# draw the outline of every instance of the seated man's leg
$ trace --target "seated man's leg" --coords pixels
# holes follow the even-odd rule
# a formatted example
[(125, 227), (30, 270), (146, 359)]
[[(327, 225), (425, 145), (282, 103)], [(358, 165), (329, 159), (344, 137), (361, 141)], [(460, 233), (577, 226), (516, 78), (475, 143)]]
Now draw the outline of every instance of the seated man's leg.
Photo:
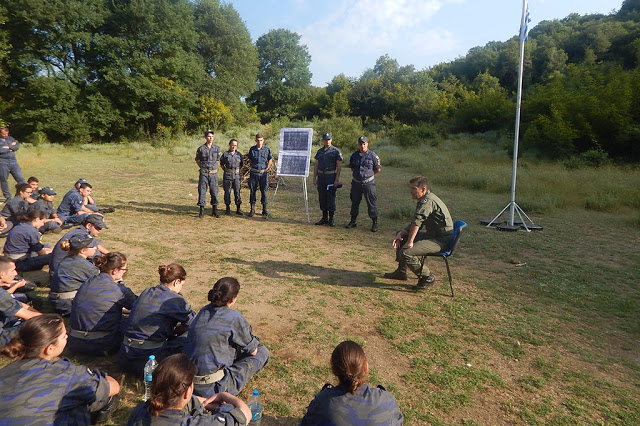
[(422, 271), (420, 271), (421, 265), (420, 266), (421, 257), (426, 254), (439, 252), (442, 250), (440, 240), (425, 238), (426, 236), (422, 234), (422, 239), (419, 240), (421, 232), (415, 238), (413, 248), (403, 250), (401, 255), (408, 268), (417, 276), (422, 273), (422, 276), (428, 276), (430, 272), (425, 259), (425, 262)]
[(252, 356), (248, 355), (236, 360), (233, 365), (227, 368), (227, 373), (230, 377), (226, 385), (226, 391), (236, 396), (244, 388), (246, 384), (253, 375), (262, 370), (269, 360), (270, 354), (268, 350), (264, 345), (260, 344), (257, 348), (257, 354)]
[(40, 270), (46, 265), (48, 265), (51, 258), (51, 254), (48, 254), (40, 256), (30, 256), (23, 259), (15, 261), (16, 267), (17, 272), (25, 272), (29, 271)]
[(0, 347), (5, 346), (13, 337), (17, 335), (23, 322), (24, 321), (20, 319), (15, 317), (11, 317), (7, 322), (0, 330)]
[(68, 225), (77, 225), (81, 224), (88, 215), (87, 213), (77, 214), (77, 213), (70, 216), (63, 220), (63, 224)]
[(12, 198), (12, 194), (9, 188), (8, 179), (10, 167), (6, 162), (0, 160), (0, 184), (4, 198), (8, 200)]

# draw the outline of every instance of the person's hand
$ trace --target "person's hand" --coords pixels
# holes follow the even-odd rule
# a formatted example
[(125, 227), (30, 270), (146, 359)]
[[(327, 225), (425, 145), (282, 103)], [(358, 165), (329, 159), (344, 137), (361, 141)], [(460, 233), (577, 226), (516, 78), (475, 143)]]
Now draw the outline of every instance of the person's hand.
[(212, 411), (216, 409), (223, 403), (224, 403), (223, 393), (217, 393), (201, 401), (203, 406), (207, 409), (207, 410)]
[(60, 226), (64, 223), (58, 218), (54, 218), (54, 220), (53, 218), (54, 222)]
[(334, 188), (337, 189), (339, 185), (339, 179), (336, 178), (334, 182)]
[(396, 249), (401, 246), (400, 245), (402, 241), (403, 237), (401, 234), (402, 233), (397, 233), (392, 243), (392, 247), (395, 249)]
[(25, 286), (27, 282), (26, 281), (25, 279), (20, 279), (22, 280), (14, 281), (14, 282), (11, 286), (15, 288), (16, 289), (20, 288)]
[(317, 186), (318, 185), (318, 181), (317, 176), (314, 176), (313, 178), (313, 182), (314, 186)]

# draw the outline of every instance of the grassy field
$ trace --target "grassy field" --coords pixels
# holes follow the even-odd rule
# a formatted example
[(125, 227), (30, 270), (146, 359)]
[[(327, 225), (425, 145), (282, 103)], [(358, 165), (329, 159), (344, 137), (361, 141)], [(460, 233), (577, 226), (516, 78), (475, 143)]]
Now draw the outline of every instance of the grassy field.
[[(495, 142), (462, 136), (420, 148), (402, 150), (381, 140), (369, 147), (381, 156), (383, 171), (376, 177), (381, 215), (379, 233), (370, 233), (367, 215), (361, 215), (358, 227), (348, 231), (348, 173), (344, 173), (345, 188), (338, 192), (337, 228), (320, 227), (307, 224), (301, 179), (288, 179), (271, 205), (273, 219), (229, 217), (197, 219), (197, 170), (193, 157), (201, 138), (121, 145), (53, 146), (26, 146), (18, 153), (25, 177), (36, 174), (42, 185), (53, 186), (61, 197), (79, 177), (88, 179), (100, 204), (118, 209), (106, 217), (109, 228), (101, 234), (104, 246), (127, 254), (130, 267), (125, 280), (137, 293), (158, 282), (157, 266), (172, 262), (182, 263), (189, 275), (183, 293), (196, 310), (206, 304), (206, 292), (220, 276), (238, 276), (242, 285), (237, 305), (273, 356), (264, 371), (255, 376), (240, 396), (246, 399), (251, 389), (260, 389), (266, 403), (264, 425), (296, 425), (306, 406), (325, 382), (334, 382), (328, 363), (331, 351), (341, 340), (352, 339), (363, 345), (371, 367), (370, 382), (382, 384), (394, 393), (409, 425), (434, 424), (494, 425), (499, 424), (640, 424), (640, 170), (632, 167), (568, 170), (559, 165), (520, 160), (517, 201), (544, 231), (531, 233), (503, 233), (480, 226), (480, 219), (491, 219), (510, 201), (511, 161)], [(451, 262), (456, 298), (449, 298), (445, 264), (435, 259), (430, 263), (438, 284), (425, 293), (414, 293), (408, 283), (384, 280), (382, 274), (395, 268), (391, 235), (409, 221), (415, 204), (408, 195), (408, 178), (421, 173), (432, 179), (432, 190), (448, 205), (453, 216), (470, 224)], [(122, 425), (144, 392), (140, 380), (122, 375), (112, 359), (72, 357), (77, 362), (103, 368), (122, 382), (124, 401), (112, 423)], [(316, 190), (308, 179), (312, 223), (319, 218)], [(251, 145), (249, 133), (238, 134), (242, 153)], [(215, 139), (223, 148), (231, 135), (221, 135)], [(248, 208), (248, 189), (243, 189), (244, 208)], [(57, 237), (46, 234), (45, 241), (53, 244)]]

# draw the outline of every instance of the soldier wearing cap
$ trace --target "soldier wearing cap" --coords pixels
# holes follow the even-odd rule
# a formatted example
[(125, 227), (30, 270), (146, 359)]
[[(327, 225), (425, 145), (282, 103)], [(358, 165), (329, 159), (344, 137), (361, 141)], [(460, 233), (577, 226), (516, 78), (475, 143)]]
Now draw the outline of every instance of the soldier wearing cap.
[(208, 188), (211, 196), (212, 216), (217, 217), (221, 217), (217, 211), (218, 199), (217, 201), (218, 189), (217, 174), (221, 152), (220, 147), (214, 144), (214, 132), (208, 129), (204, 134), (206, 142), (197, 149), (195, 160), (199, 168), (198, 198), (199, 214), (200, 219), (204, 216), (204, 208), (206, 204), (206, 193)]
[(251, 147), (247, 155), (250, 161), (250, 175), (249, 179), (250, 197), (250, 211), (248, 216), (252, 217), (255, 213), (256, 195), (259, 186), (261, 193), (262, 216), (268, 216), (267, 204), (268, 202), (267, 198), (268, 172), (272, 164), (272, 156), (269, 148), (264, 145), (264, 138), (262, 134), (256, 134), (255, 141), (257, 144)]
[(25, 183), (25, 181), (15, 156), (15, 152), (19, 149), (19, 144), (13, 137), (9, 136), (9, 131), (8, 127), (2, 126), (0, 129), (0, 185), (3, 195), (7, 200), (11, 198), (11, 193), (9, 189), (8, 180), (9, 173), (13, 176), (17, 184)]
[(332, 145), (332, 137), (330, 133), (326, 132), (322, 136), (324, 146), (318, 150), (315, 156), (315, 161), (313, 181), (318, 190), (319, 198), (319, 204), (323, 214), (322, 218), (314, 224), (319, 225), (328, 224), (335, 227), (334, 215), (336, 208), (335, 200), (336, 198), (336, 190), (339, 184), (339, 180), (343, 161), (343, 157), (339, 149)]
[(16, 184), (16, 192), (15, 196), (6, 202), (0, 214), (2, 217), (1, 224), (4, 225), (1, 229), (0, 237), (6, 237), (11, 229), (21, 221), (25, 219), (29, 204), (27, 200), (32, 194), (32, 188), (26, 183)]
[(85, 235), (93, 238), (93, 243), (100, 254), (108, 254), (110, 251), (102, 246), (100, 240), (96, 238), (100, 235), (101, 231), (108, 228), (102, 215), (96, 214), (91, 214), (86, 216), (86, 217), (82, 224), (72, 229), (63, 236), (56, 244), (53, 249), (49, 265), (50, 275), (54, 274), (58, 266), (67, 253), (62, 247), (63, 242), (68, 240), (75, 235)]
[(50, 231), (54, 233), (59, 233), (61, 230), (62, 221), (58, 217), (56, 211), (53, 206), (53, 201), (55, 197), (56, 193), (51, 187), (40, 188), (38, 200), (28, 206), (28, 210), (39, 210), (45, 213), (44, 226), (39, 229), (40, 234)]
[(241, 215), (243, 214), (240, 207), (241, 203), (241, 198), (240, 194), (241, 186), (241, 181), (240, 170), (243, 165), (243, 158), (241, 153), (237, 151), (238, 143), (237, 139), (231, 139), (229, 142), (229, 150), (222, 154), (220, 161), (220, 165), (224, 171), (223, 178), (224, 200), (226, 207), (226, 214), (231, 215), (230, 203), (231, 205), (231, 190), (233, 189), (235, 205), (236, 205), (236, 214)]
[(15, 280), (17, 273), (15, 264), (13, 260), (5, 256), (0, 256), (0, 283), (3, 284), (0, 288), (0, 348), (9, 342), (14, 335), (16, 335), (24, 320), (30, 319), (35, 316), (42, 315), (38, 311), (32, 308), (28, 305), (16, 299), (12, 294), (16, 289), (25, 285), (25, 280)]
[(92, 186), (85, 181), (82, 183), (76, 183), (77, 188), (72, 188), (63, 198), (57, 210), (58, 216), (63, 223), (63, 228), (73, 226), (81, 223), (87, 215), (95, 213), (92, 209), (88, 208), (85, 204), (85, 199), (91, 195), (92, 190)]
[(371, 232), (377, 232), (378, 228), (377, 217), (378, 219), (377, 198), (374, 175), (381, 171), (380, 158), (372, 151), (368, 150), (368, 140), (366, 136), (362, 136), (358, 138), (358, 147), (360, 148), (351, 155), (349, 165), (353, 173), (350, 195), (351, 203), (351, 220), (346, 226), (347, 229), (357, 227), (357, 217), (359, 213), (359, 206), (363, 196), (367, 204), (369, 216), (372, 220)]

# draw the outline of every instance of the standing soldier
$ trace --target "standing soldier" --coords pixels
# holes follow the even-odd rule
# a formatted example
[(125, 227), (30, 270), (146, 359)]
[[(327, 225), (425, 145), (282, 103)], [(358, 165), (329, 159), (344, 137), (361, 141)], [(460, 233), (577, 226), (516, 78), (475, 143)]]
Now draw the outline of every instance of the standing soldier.
[(267, 173), (272, 164), (272, 156), (269, 148), (264, 145), (264, 138), (262, 134), (256, 134), (255, 140), (256, 144), (250, 148), (248, 155), (250, 162), (250, 176), (249, 180), (250, 196), (250, 211), (248, 216), (252, 217), (255, 213), (256, 193), (258, 185), (261, 191), (262, 215), (266, 217), (268, 215), (267, 204)]
[(9, 173), (11, 174), (18, 185), (26, 182), (25, 181), (15, 156), (15, 151), (19, 150), (19, 144), (13, 137), (9, 136), (9, 131), (8, 127), (2, 126), (0, 129), (0, 186), (5, 199), (11, 199), (12, 195), (9, 189), (8, 180)]
[(224, 172), (223, 177), (224, 200), (226, 207), (226, 214), (231, 215), (230, 203), (231, 205), (231, 189), (233, 189), (236, 208), (236, 214), (241, 215), (243, 214), (240, 207), (241, 205), (241, 198), (240, 194), (241, 184), (240, 170), (243, 164), (243, 158), (241, 153), (237, 151), (238, 143), (237, 139), (231, 139), (229, 143), (229, 150), (222, 154), (220, 161), (220, 165)]
[[(343, 157), (339, 149), (332, 145), (332, 135), (326, 131), (323, 135), (323, 141), (324, 147), (319, 149), (315, 155), (314, 178), (313, 182), (317, 187), (319, 198), (319, 204), (323, 214), (322, 219), (315, 223), (317, 225), (329, 224), (331, 227), (335, 226), (334, 215), (336, 208), (335, 202), (337, 189), (343, 161)], [(330, 188), (329, 189), (329, 185), (334, 185)]]
[(217, 210), (217, 206), (218, 202), (217, 197), (218, 192), (217, 175), (217, 171), (221, 155), (221, 151), (219, 146), (213, 144), (214, 138), (214, 132), (208, 129), (204, 134), (206, 142), (197, 149), (195, 160), (200, 169), (199, 173), (198, 194), (199, 218), (204, 217), (204, 209), (206, 202), (206, 192), (208, 186), (211, 197), (212, 216), (219, 218), (220, 216)]
[(357, 227), (357, 217), (359, 213), (359, 207), (363, 194), (367, 203), (369, 216), (372, 220), (371, 232), (377, 232), (378, 228), (377, 220), (378, 216), (377, 204), (377, 198), (374, 175), (381, 171), (380, 158), (372, 151), (368, 150), (368, 140), (366, 136), (362, 136), (358, 138), (358, 145), (359, 149), (351, 155), (349, 165), (353, 172), (353, 177), (351, 185), (350, 198), (352, 203), (351, 208), (351, 220), (346, 226), (347, 229)]

